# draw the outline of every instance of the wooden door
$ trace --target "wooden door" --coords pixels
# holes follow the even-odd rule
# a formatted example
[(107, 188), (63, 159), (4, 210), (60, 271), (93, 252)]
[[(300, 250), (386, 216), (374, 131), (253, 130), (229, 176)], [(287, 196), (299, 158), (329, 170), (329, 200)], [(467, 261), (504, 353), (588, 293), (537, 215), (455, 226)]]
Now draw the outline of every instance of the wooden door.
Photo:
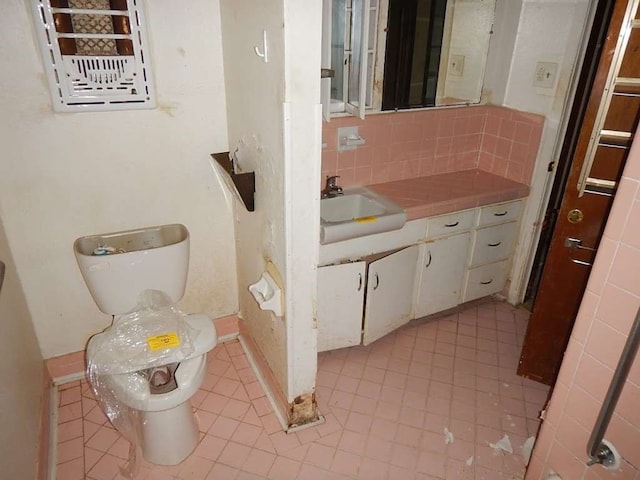
[(637, 0), (617, 0), (614, 5), (604, 44), (582, 120), (560, 209), (523, 346), (518, 374), (551, 385), (555, 381), (582, 297), (596, 252), (636, 127), (640, 108), (640, 23), (637, 19)]
[(417, 263), (419, 250), (419, 245), (413, 245), (371, 263), (368, 268), (363, 333), (363, 344), (367, 345), (408, 322), (412, 317), (412, 306)]

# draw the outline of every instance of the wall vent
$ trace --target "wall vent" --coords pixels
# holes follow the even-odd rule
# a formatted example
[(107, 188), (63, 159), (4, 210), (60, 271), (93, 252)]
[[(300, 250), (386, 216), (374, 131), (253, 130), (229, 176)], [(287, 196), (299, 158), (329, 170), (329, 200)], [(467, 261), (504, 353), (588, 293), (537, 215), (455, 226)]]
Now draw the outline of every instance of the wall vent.
[(38, 38), (50, 88), (54, 110), (60, 112), (117, 110), (154, 108), (156, 104), (150, 69), (144, 18), (141, 0), (32, 0)]

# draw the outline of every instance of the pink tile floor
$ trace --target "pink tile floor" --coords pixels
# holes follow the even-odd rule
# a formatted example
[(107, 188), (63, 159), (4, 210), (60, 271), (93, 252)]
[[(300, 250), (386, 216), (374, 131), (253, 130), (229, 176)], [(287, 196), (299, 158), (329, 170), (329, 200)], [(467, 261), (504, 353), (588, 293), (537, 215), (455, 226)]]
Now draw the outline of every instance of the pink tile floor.
[[(525, 468), (521, 448), (526, 438), (536, 434), (539, 422), (537, 417), (545, 401), (548, 388), (516, 376), (515, 371), (529, 313), (494, 300), (476, 303), (440, 318), (414, 321), (366, 347), (360, 346), (319, 354), (317, 399), (326, 423), (290, 434), (284, 433), (237, 340), (219, 345), (209, 356), (207, 379), (192, 401), (198, 416), (202, 439), (193, 454), (178, 466), (162, 467), (143, 462), (138, 479), (226, 480), (231, 479), (319, 479), (418, 479), (479, 480), (522, 479)], [(96, 480), (120, 479), (119, 466), (125, 463), (129, 445), (110, 425), (97, 404), (86, 381), (76, 381), (59, 386), (57, 445), (57, 480), (91, 479)], [(489, 446), (508, 434), (514, 453), (497, 453)], [(445, 428), (453, 434), (446, 443)]]

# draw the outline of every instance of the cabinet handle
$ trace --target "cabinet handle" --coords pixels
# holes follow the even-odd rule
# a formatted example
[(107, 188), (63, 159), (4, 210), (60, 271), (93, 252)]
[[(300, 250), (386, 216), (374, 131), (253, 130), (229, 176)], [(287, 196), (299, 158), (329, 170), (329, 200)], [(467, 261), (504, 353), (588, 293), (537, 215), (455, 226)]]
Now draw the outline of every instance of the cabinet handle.
[(496, 247), (500, 245), (501, 245), (501, 241), (500, 241), (496, 243), (488, 243), (487, 245), (490, 247)]
[(361, 291), (363, 283), (363, 278), (361, 273), (358, 273), (358, 286), (357, 291)]
[(373, 288), (375, 291), (378, 288), (379, 284), (379, 277), (377, 273), (374, 274), (375, 280), (375, 284)]
[(431, 251), (429, 249), (428, 254), (428, 260), (425, 266), (425, 268), (427, 268), (431, 265), (432, 259)]
[(481, 281), (480, 284), (485, 285), (491, 284), (493, 280), (493, 279), (488, 280), (490, 281)]
[(498, 213), (494, 213), (494, 216), (501, 217), (501, 216), (505, 216), (508, 212), (509, 211), (503, 211), (505, 212)]
[(454, 227), (459, 225), (459, 221), (457, 221), (451, 224), (447, 224), (443, 225), (446, 227), (450, 227), (448, 228)]

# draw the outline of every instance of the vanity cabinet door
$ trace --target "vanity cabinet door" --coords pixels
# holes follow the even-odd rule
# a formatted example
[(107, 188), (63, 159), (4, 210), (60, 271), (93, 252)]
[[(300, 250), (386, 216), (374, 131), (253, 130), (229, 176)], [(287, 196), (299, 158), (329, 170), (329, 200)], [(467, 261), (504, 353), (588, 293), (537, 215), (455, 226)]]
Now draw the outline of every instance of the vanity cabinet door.
[(367, 345), (408, 322), (412, 317), (412, 308), (416, 267), (419, 251), (419, 245), (414, 245), (374, 261), (369, 265), (367, 279), (367, 288), (363, 332), (363, 344)]
[(361, 338), (366, 263), (364, 261), (318, 267), (317, 304), (317, 335), (318, 351), (323, 351), (341, 348), (360, 344)]
[(440, 239), (422, 244), (417, 279), (416, 298), (414, 316), (417, 318), (454, 307), (460, 303), (467, 258), (467, 254), (470, 241), (470, 233), (466, 232), (454, 236)]

